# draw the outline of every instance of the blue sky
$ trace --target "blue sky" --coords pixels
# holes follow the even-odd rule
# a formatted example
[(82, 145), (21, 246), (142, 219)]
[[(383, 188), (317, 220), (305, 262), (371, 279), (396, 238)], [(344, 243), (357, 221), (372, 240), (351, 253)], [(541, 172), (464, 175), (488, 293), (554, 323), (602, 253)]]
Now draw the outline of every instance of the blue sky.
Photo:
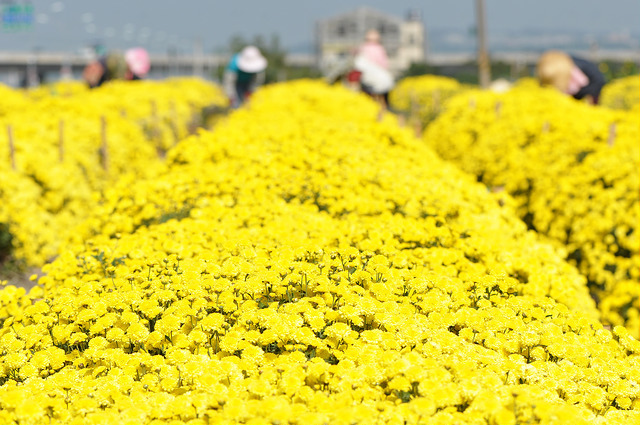
[[(207, 51), (225, 46), (233, 35), (241, 35), (247, 38), (260, 34), (268, 36), (278, 34), (284, 47), (295, 47), (312, 43), (314, 22), (365, 5), (402, 17), (410, 9), (420, 10), (428, 30), (445, 29), (468, 31), (474, 24), (474, 0), (407, 0), (379, 1), (325, 0), (320, 1), (268, 0), (228, 0), (224, 1), (202, 0), (73, 0), (55, 1), (33, 0), (35, 22), (30, 30), (12, 32), (0, 31), (0, 50), (31, 50), (37, 47), (41, 50), (75, 51), (97, 40), (103, 41), (108, 47), (119, 48), (134, 45), (144, 45), (152, 50), (165, 50), (171, 45), (187, 51), (199, 37)], [(488, 27), (490, 33), (517, 31), (528, 29), (552, 32), (566, 31), (611, 32), (630, 32), (637, 37), (640, 30), (640, 0), (486, 0)]]

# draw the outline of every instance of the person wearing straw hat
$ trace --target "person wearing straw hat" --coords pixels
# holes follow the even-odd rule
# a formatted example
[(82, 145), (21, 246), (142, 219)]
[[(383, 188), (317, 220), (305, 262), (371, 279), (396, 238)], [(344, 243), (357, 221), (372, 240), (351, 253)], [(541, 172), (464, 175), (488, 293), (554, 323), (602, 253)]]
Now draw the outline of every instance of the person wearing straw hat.
[(542, 86), (549, 86), (554, 87), (563, 93), (573, 96), (576, 99), (584, 99), (593, 105), (598, 104), (600, 93), (605, 83), (605, 77), (599, 70), (597, 65), (584, 59), (573, 57), (561, 51), (552, 50), (544, 53), (540, 58), (537, 64), (536, 73), (539, 81)]
[(225, 71), (224, 78), (224, 87), (232, 108), (237, 108), (243, 104), (260, 85), (264, 83), (264, 71), (267, 66), (267, 59), (263, 56), (258, 48), (254, 46), (245, 46), (240, 52), (233, 56)]

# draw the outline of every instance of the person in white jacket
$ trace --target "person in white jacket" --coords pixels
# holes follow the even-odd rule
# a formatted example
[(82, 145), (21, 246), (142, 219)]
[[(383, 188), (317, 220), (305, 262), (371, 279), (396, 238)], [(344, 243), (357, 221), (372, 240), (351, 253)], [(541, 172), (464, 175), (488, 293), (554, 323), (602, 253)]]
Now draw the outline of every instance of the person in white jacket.
[(381, 103), (386, 108), (388, 105), (388, 94), (394, 85), (394, 79), (388, 68), (388, 59), (384, 48), (380, 43), (380, 37), (378, 32), (374, 30), (367, 31), (365, 43), (358, 50), (354, 62), (354, 68), (361, 73), (360, 80), (360, 84), (362, 91), (370, 95)]

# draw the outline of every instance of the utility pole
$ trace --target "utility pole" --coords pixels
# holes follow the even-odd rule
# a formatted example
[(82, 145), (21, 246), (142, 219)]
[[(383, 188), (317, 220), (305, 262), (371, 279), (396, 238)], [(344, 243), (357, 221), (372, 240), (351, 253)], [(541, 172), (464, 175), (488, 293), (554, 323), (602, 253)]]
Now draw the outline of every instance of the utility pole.
[(200, 77), (202, 78), (204, 73), (203, 72), (204, 65), (203, 56), (203, 45), (202, 40), (199, 36), (194, 42), (193, 55), (193, 72), (194, 76)]
[(486, 40), (486, 17), (484, 0), (476, 0), (476, 16), (477, 46), (478, 50), (477, 54), (478, 68), (479, 83), (481, 87), (486, 88), (489, 86), (491, 78), (490, 73), (490, 64)]

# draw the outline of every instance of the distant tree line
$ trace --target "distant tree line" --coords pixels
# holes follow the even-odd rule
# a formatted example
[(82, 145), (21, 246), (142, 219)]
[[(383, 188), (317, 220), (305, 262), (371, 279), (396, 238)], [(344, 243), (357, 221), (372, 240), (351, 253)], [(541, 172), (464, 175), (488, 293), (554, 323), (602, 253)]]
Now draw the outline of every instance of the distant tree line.
[[(463, 83), (474, 84), (478, 84), (478, 77), (477, 72), (478, 66), (476, 61), (470, 61), (462, 64), (452, 65), (430, 65), (426, 63), (413, 63), (401, 77), (415, 76), (427, 74), (440, 75), (451, 77)], [(491, 61), (491, 76), (493, 80), (503, 78), (510, 81), (514, 81), (523, 77), (533, 77), (535, 73), (535, 64), (519, 65), (503, 61)], [(637, 63), (628, 60), (626, 61), (603, 61), (599, 63), (599, 68), (608, 81), (632, 75), (636, 75), (640, 73), (640, 68)]]

